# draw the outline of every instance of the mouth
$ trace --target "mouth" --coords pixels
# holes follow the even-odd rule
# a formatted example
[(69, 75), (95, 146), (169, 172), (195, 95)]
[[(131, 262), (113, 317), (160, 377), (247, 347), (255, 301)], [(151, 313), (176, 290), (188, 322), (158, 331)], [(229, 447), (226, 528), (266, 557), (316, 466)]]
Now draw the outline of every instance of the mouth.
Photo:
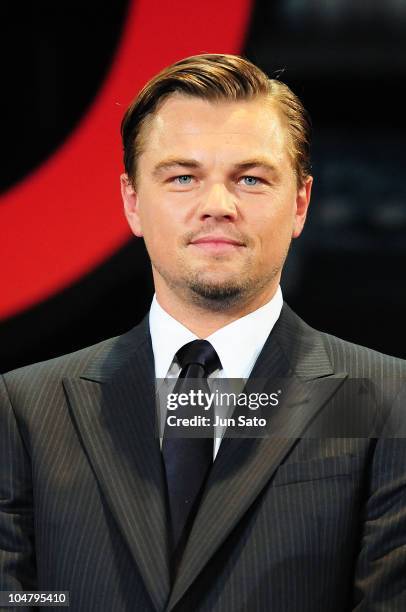
[(204, 251), (209, 252), (216, 253), (231, 252), (245, 247), (244, 243), (233, 238), (225, 236), (211, 235), (213, 236), (207, 235), (209, 236), (203, 236), (191, 241), (189, 244), (192, 246)]

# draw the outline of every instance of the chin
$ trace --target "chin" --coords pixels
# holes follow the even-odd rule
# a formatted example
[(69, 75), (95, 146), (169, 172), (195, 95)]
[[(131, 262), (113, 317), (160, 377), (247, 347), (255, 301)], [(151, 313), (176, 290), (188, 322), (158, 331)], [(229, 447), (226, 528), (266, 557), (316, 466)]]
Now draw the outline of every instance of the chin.
[(217, 311), (229, 308), (239, 302), (246, 295), (246, 287), (239, 282), (226, 281), (220, 282), (210, 281), (200, 278), (192, 280), (188, 284), (188, 288), (193, 302), (206, 308)]

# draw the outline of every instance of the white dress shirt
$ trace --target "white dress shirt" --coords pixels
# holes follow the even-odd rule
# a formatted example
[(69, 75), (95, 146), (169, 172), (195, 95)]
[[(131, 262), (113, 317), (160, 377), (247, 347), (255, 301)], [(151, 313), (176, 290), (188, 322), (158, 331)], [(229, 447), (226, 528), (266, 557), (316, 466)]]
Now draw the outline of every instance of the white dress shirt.
[[(279, 285), (276, 293), (270, 301), (258, 309), (239, 319), (219, 329), (205, 339), (212, 344), (218, 355), (222, 366), (222, 370), (217, 370), (209, 376), (209, 380), (216, 377), (229, 379), (234, 378), (247, 380), (269, 334), (280, 315), (283, 303), (282, 290)], [(165, 311), (154, 296), (151, 306), (149, 317), (149, 322), (155, 366), (155, 375), (157, 379), (172, 379), (178, 377), (180, 370), (178, 363), (174, 359), (175, 355), (180, 348), (187, 343), (199, 338)], [(215, 441), (213, 449), (213, 458), (215, 458), (224, 432), (224, 428), (218, 428), (215, 433)]]

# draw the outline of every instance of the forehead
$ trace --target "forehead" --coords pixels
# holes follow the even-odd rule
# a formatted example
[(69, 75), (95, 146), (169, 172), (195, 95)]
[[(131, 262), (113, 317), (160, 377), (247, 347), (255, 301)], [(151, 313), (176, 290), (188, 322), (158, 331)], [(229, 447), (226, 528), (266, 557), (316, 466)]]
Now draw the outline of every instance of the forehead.
[(208, 101), (185, 95), (173, 94), (163, 102), (143, 127), (141, 134), (143, 155), (149, 158), (155, 158), (165, 154), (184, 154), (188, 152), (195, 155), (215, 155), (216, 158), (249, 155), (269, 156), (274, 163), (286, 161), (287, 157), (287, 130), (283, 124), (279, 110), (270, 100), (263, 98), (246, 101)]

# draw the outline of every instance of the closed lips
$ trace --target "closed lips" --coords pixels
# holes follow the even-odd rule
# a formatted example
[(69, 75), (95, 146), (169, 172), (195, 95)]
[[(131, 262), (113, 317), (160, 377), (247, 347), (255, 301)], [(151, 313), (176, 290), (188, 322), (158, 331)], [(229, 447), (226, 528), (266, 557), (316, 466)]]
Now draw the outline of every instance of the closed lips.
[(194, 240), (190, 242), (193, 244), (216, 243), (222, 244), (221, 243), (234, 245), (239, 246), (244, 246), (243, 243), (235, 239), (223, 236), (204, 236)]

